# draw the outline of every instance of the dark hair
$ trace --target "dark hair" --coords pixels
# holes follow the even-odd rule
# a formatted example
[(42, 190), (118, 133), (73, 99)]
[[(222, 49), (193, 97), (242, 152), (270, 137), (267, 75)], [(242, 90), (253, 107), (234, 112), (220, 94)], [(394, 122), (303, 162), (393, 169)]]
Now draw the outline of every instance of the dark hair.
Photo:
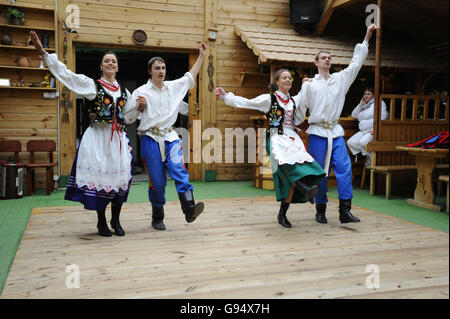
[(316, 54), (315, 59), (315, 61), (318, 61), (319, 59), (320, 54), (322, 53), (326, 53), (330, 54), (331, 57), (331, 52), (330, 52), (326, 50), (321, 50)]
[(278, 88), (276, 81), (278, 81), (280, 77), (283, 72), (289, 72), (290, 74), (290, 70), (286, 69), (287, 68), (284, 68), (277, 70), (274, 76), (274, 80), (273, 82), (269, 84), (268, 88), (269, 88), (270, 93), (274, 93)]
[[(109, 54), (114, 55), (117, 61), (117, 65), (119, 62), (119, 61), (118, 57), (115, 52), (114, 52), (110, 50), (106, 50), (102, 55), (100, 61), (100, 67), (102, 64), (103, 60), (105, 56)], [(103, 71), (101, 70), (100, 71), (100, 77), (104, 76), (103, 75)], [(99, 68), (101, 69), (101, 67)]]
[(109, 54), (114, 55), (116, 57), (117, 63), (119, 62), (118, 55), (117, 57), (116, 53), (110, 50), (108, 50), (104, 52), (101, 58), (100, 63), (101, 64), (103, 60), (104, 57)]
[(374, 94), (374, 88), (371, 86), (367, 86), (369, 87), (365, 87), (363, 92), (369, 91)]
[(157, 62), (157, 61), (165, 64), (165, 60), (161, 57), (157, 56), (152, 58), (148, 61), (148, 70), (151, 70), (152, 69), (152, 65), (156, 62)]

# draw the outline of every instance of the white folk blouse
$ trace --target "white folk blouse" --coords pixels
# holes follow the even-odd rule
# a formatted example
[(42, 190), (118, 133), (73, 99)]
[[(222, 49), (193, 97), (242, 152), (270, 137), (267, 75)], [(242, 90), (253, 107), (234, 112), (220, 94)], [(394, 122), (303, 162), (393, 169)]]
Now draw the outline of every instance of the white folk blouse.
[[(271, 150), (271, 154), (278, 165), (287, 164), (293, 165), (297, 163), (313, 162), (314, 158), (307, 152), (303, 143), (298, 133), (296, 132), (295, 123), (299, 124), (303, 122), (305, 113), (299, 109), (296, 110), (295, 118), (293, 118), (293, 103), (291, 99), (280, 91), (276, 92), (283, 99), (289, 98), (288, 104), (284, 105), (277, 96), (279, 106), (283, 108), (285, 112), (285, 116), (283, 126), (283, 135), (272, 134), (270, 138)], [(272, 101), (270, 94), (264, 94), (252, 99), (236, 96), (231, 91), (223, 97), (225, 104), (233, 107), (251, 109), (260, 111), (266, 113), (270, 110)], [(297, 106), (301, 96), (298, 95), (293, 98)], [(272, 162), (272, 168), (274, 167)]]
[[(121, 189), (127, 191), (129, 182), (131, 178), (131, 168), (132, 156), (128, 138), (125, 133), (112, 133), (111, 129), (112, 125), (107, 123), (92, 123), (84, 133), (78, 149), (78, 157), (76, 169), (76, 184), (80, 187), (86, 186), (97, 191), (103, 190), (109, 192), (113, 190), (117, 192)], [(52, 74), (64, 85), (73, 92), (86, 98), (91, 101), (97, 96), (97, 89), (94, 80), (82, 74), (76, 74), (69, 70), (63, 63), (58, 60), (56, 54), (46, 54), (43, 58)], [(133, 106), (136, 102), (131, 97), (130, 91), (126, 90), (128, 98), (125, 108)], [(115, 102), (120, 95), (120, 90), (114, 92), (105, 88), (105, 91), (113, 97)], [(113, 84), (118, 85), (117, 81)]]

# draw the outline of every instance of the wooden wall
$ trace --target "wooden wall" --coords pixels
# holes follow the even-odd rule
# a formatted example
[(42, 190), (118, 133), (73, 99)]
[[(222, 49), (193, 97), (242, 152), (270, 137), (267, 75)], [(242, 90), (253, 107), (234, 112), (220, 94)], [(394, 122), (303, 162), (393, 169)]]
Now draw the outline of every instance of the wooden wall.
[(132, 39), (133, 32), (138, 29), (144, 30), (147, 35), (147, 42), (141, 48), (147, 49), (152, 48), (191, 49), (197, 49), (204, 36), (204, 0), (157, 0), (135, 1), (111, 0), (60, 0), (60, 17), (68, 16), (63, 10), (68, 4), (78, 6), (80, 10), (80, 27), (77, 34), (72, 39), (76, 42), (93, 43), (104, 46), (106, 44), (132, 46), (136, 46)]
[[(43, 90), (0, 88), (0, 139), (19, 140), (22, 145), (21, 160), (26, 163), (30, 159), (26, 150), (26, 145), (29, 140), (43, 139), (58, 140), (58, 108), (57, 99), (43, 99)], [(34, 50), (2, 48), (0, 50), (0, 65), (13, 67), (10, 69), (0, 68), (0, 78), (9, 78), (13, 84), (23, 78), (27, 87), (33, 82), (41, 83), (45, 71), (15, 68), (17, 65), (15, 60), (19, 56), (24, 56), (31, 59), (31, 67), (38, 68), (40, 61)], [(54, 28), (54, 18), (53, 11), (41, 11), (37, 9), (41, 8), (54, 9), (55, 0), (38, 0), (22, 1), (18, 0), (15, 4), (34, 7), (35, 8), (19, 8), (25, 12), (25, 19), (24, 26), (37, 26), (45, 28)], [(4, 27), (0, 32), (7, 31), (12, 37), (15, 45), (20, 47), (25, 46), (28, 29), (12, 28)], [(38, 187), (45, 185), (44, 172), (37, 172)], [(8, 24), (3, 15), (3, 11), (7, 6), (0, 6), (1, 11), (0, 18), (0, 24)], [(46, 159), (48, 154), (36, 154), (37, 161)], [(0, 159), (8, 159), (10, 154), (0, 154)], [(51, 35), (49, 45), (54, 48), (54, 37)], [(54, 152), (54, 160), (58, 163), (58, 156)], [(3, 5), (9, 3), (5, 0), (1, 0)]]
[[(289, 0), (280, 1), (268, 0), (249, 1), (227, 0), (217, 0), (218, 20), (217, 59), (217, 86), (222, 86), (227, 92), (231, 91), (237, 95), (252, 98), (260, 94), (267, 93), (268, 80), (259, 76), (247, 76), (241, 87), (240, 76), (240, 71), (253, 72), (258, 72), (258, 59), (254, 54), (241, 40), (234, 32), (234, 25), (246, 23), (254, 25), (269, 27), (291, 27), (289, 19)], [(216, 124), (225, 137), (225, 128), (241, 127), (243, 129), (254, 126), (249, 116), (263, 114), (256, 111), (236, 109), (225, 105), (222, 100), (218, 100), (216, 110)], [(217, 180), (245, 180), (252, 179), (253, 175), (252, 170), (253, 164), (222, 163), (217, 165)], [(247, 147), (238, 150), (234, 141), (234, 153), (243, 152), (247, 154)], [(225, 159), (225, 143), (223, 143), (223, 162)]]

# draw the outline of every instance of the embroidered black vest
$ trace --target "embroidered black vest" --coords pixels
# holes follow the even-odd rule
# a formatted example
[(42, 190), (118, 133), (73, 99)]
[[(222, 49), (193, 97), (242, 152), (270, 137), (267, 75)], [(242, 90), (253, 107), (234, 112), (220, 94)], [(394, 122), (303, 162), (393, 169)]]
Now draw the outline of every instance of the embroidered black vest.
[[(280, 107), (279, 103), (274, 93), (270, 93), (271, 97), (271, 106), (270, 110), (266, 114), (267, 120), (268, 118), (269, 127), (266, 131), (266, 137), (270, 136), (271, 129), (276, 129), (277, 133), (280, 135), (284, 134), (283, 129), (284, 117), (285, 111), (284, 113), (284, 108)], [(293, 121), (295, 117), (296, 108), (295, 101), (290, 97), (293, 103)]]
[(97, 117), (91, 121), (94, 123), (108, 123), (112, 124), (116, 115), (117, 120), (117, 124), (120, 130), (120, 131), (124, 131), (125, 127), (124, 116), (124, 108), (127, 101), (127, 94), (125, 90), (121, 85), (120, 89), (121, 95), (117, 99), (116, 103), (114, 103), (114, 99), (111, 95), (107, 93), (104, 87), (97, 81), (95, 81), (97, 88), (97, 95), (95, 99), (89, 102), (90, 113), (94, 113)]

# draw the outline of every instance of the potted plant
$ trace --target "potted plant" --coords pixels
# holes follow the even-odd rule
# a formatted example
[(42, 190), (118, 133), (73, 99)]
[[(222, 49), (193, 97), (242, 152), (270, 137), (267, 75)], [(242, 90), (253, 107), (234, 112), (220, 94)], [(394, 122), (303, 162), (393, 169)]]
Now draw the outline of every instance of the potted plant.
[(5, 15), (6, 18), (9, 19), (10, 23), (14, 25), (19, 25), (23, 23), (25, 19), (25, 13), (21, 12), (19, 9), (11, 7), (8, 7), (7, 11)]

